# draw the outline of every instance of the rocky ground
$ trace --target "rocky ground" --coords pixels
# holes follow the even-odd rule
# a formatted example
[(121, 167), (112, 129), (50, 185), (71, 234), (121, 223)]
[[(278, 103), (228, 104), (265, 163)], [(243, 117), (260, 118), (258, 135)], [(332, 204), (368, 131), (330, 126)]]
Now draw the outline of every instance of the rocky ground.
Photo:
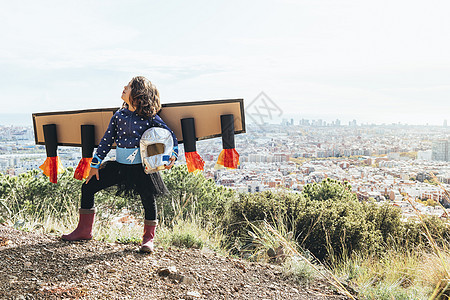
[(213, 252), (191, 249), (170, 249), (166, 250), (157, 247), (154, 254), (140, 254), (136, 245), (125, 245), (95, 241), (83, 242), (65, 242), (50, 236), (18, 231), (8, 226), (0, 225), (0, 299), (345, 299), (345, 297), (336, 293), (327, 282), (318, 280), (306, 286), (302, 286), (285, 276), (279, 266), (245, 261), (221, 256)]

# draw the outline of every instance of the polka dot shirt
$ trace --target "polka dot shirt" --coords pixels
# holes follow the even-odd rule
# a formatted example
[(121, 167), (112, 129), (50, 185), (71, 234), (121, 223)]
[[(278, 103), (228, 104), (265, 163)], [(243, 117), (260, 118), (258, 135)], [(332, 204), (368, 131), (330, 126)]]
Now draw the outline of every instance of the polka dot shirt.
[(158, 115), (150, 118), (140, 117), (134, 112), (132, 112), (126, 108), (122, 108), (115, 112), (103, 137), (100, 143), (96, 153), (99, 158), (103, 160), (111, 149), (112, 144), (115, 142), (118, 147), (127, 148), (138, 148), (140, 143), (140, 139), (142, 135), (148, 128), (158, 126), (169, 130), (172, 134), (174, 141), (174, 151), (176, 156), (178, 153), (178, 143), (175, 135), (173, 132)]

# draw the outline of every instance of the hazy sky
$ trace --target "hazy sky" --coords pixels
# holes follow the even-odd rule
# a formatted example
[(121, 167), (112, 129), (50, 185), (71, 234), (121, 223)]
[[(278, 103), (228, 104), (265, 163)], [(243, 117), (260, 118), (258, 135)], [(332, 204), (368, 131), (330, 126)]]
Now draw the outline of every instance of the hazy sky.
[(450, 1), (400, 1), (392, 0), (362, 1), (319, 0), (249, 1), (41, 1), (1, 1), (0, 20), (0, 86), (2, 106), (5, 113), (25, 113), (120, 106), (123, 86), (135, 75), (145, 75), (159, 88), (162, 103), (218, 99), (243, 98), (247, 106), (262, 90), (279, 106), (282, 117), (335, 119), (380, 123), (441, 124), (448, 116), (450, 109)]

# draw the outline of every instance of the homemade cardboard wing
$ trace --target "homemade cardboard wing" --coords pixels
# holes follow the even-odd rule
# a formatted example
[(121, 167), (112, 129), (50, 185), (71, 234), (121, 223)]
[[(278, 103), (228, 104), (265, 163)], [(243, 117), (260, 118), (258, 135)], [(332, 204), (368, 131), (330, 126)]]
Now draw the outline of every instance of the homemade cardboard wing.
[[(230, 99), (228, 100), (220, 100), (174, 103), (162, 104), (162, 110), (158, 113), (170, 129), (174, 131), (179, 143), (184, 143), (187, 164), (189, 171), (202, 170), (204, 162), (196, 151), (196, 141), (218, 137), (222, 137), (224, 151), (229, 153), (220, 154), (218, 164), (230, 168), (236, 168), (238, 164), (238, 155), (234, 148), (234, 134), (245, 133), (245, 120), (243, 99)], [(60, 164), (57, 156), (57, 145), (82, 147), (82, 159), (75, 172), (75, 177), (79, 179), (85, 178), (89, 170), (89, 165), (93, 150), (98, 145), (106, 130), (112, 116), (120, 107), (93, 109), (70, 111), (36, 113), (32, 114), (35, 139), (36, 144), (45, 145), (48, 159), (41, 167), (52, 182), (56, 181), (56, 173)], [(53, 170), (44, 170), (49, 168)]]

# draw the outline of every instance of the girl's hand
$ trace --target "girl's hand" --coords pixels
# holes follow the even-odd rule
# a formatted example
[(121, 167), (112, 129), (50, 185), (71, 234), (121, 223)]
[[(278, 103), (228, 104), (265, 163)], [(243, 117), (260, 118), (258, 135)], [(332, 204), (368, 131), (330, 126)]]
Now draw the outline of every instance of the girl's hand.
[(167, 169), (171, 169), (172, 168), (174, 164), (176, 159), (175, 156), (171, 156), (169, 160), (169, 165), (165, 165), (166, 170)]
[(89, 174), (85, 182), (86, 185), (95, 174), (96, 179), (99, 180), (99, 173), (98, 169), (94, 168), (90, 168)]

